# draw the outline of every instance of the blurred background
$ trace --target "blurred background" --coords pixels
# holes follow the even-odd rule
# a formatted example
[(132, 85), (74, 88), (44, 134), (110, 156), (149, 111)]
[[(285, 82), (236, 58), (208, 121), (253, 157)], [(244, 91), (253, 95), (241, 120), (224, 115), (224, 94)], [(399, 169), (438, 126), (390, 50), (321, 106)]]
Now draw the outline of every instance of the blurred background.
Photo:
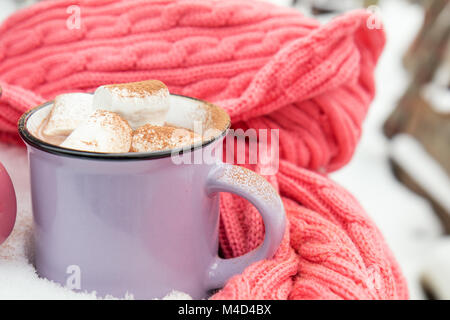
[[(352, 192), (380, 228), (398, 260), (408, 281), (411, 299), (450, 299), (450, 40), (450, 0), (265, 0), (280, 5), (293, 7), (325, 23), (335, 16), (357, 8), (365, 8), (373, 14), (373, 20), (367, 23), (376, 25), (379, 21), (383, 22), (388, 41), (376, 71), (377, 93), (366, 120), (362, 138), (351, 163), (330, 176)], [(0, 21), (19, 8), (32, 4), (37, 0), (1, 0), (0, 5)], [(20, 151), (9, 149), (5, 146), (1, 146), (0, 160), (7, 166), (10, 159), (25, 155)], [(24, 184), (26, 179), (17, 177), (15, 183)]]

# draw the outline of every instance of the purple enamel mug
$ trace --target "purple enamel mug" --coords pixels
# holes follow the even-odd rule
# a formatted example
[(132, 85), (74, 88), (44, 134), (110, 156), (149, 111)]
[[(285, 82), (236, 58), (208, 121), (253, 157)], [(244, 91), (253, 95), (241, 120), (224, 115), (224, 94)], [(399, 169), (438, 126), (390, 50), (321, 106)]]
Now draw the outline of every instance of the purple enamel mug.
[[(119, 298), (131, 293), (136, 299), (162, 298), (174, 290), (184, 292), (196, 299), (208, 297), (211, 290), (222, 287), (229, 278), (240, 273), (253, 262), (272, 257), (281, 242), (285, 229), (285, 214), (281, 200), (276, 192), (266, 180), (249, 170), (222, 163), (222, 142), (230, 124), (229, 118), (223, 110), (213, 105), (193, 98), (171, 95), (171, 108), (166, 122), (193, 130), (194, 121), (201, 121), (203, 126), (216, 132), (211, 138), (187, 149), (146, 153), (104, 154), (70, 150), (46, 143), (38, 138), (36, 131), (51, 109), (52, 101), (23, 114), (19, 122), (19, 131), (28, 148), (31, 182), (32, 206), (34, 221), (34, 263), (39, 275), (73, 289), (90, 292), (95, 290), (99, 296), (111, 295)], [(223, 259), (218, 256), (219, 192), (231, 192), (249, 200), (259, 211), (264, 220), (266, 236), (262, 245), (246, 255), (232, 259)], [(219, 125), (213, 121), (218, 115), (227, 120)]]

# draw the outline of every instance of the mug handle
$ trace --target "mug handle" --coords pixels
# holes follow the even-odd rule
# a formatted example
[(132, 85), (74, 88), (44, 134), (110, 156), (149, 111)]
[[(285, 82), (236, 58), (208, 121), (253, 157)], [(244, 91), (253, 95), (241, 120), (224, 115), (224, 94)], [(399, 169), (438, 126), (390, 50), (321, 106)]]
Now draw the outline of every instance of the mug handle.
[(264, 178), (252, 171), (245, 168), (224, 163), (218, 163), (210, 172), (207, 181), (206, 190), (209, 195), (213, 195), (219, 192), (229, 192), (241, 196), (251, 202), (261, 214), (265, 227), (265, 238), (263, 243), (259, 247), (248, 253), (239, 257), (228, 259), (223, 259), (217, 256), (209, 268), (207, 278), (207, 286), (208, 290), (216, 289), (223, 287), (228, 279), (235, 275), (243, 272), (246, 267), (255, 262), (272, 257), (281, 243), (284, 235), (286, 223), (286, 216), (282, 202), (277, 192)]
[(5, 241), (12, 231), (15, 223), (17, 206), (16, 198), (14, 188), (11, 180), (6, 170), (0, 162), (0, 245)]

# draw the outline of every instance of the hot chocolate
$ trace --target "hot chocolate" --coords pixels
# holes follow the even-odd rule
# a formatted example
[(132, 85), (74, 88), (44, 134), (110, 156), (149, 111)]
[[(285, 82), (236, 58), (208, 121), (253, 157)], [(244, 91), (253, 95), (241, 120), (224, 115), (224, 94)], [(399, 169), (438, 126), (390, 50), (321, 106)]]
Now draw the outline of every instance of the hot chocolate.
[[(178, 108), (176, 112), (172, 110), (171, 117), (173, 121), (168, 123), (167, 118), (170, 111), (170, 95), (166, 85), (156, 79), (142, 82), (100, 86), (94, 94), (76, 93), (64, 94), (56, 97), (49, 113), (36, 128), (33, 133), (37, 138), (51, 144), (65, 148), (90, 152), (107, 153), (149, 152), (176, 149), (200, 143), (205, 139), (211, 138), (211, 129), (219, 132), (226, 129), (223, 124), (229, 121), (228, 116), (220, 109), (207, 104), (200, 104), (195, 107)], [(193, 132), (195, 120), (200, 123), (205, 134)]]

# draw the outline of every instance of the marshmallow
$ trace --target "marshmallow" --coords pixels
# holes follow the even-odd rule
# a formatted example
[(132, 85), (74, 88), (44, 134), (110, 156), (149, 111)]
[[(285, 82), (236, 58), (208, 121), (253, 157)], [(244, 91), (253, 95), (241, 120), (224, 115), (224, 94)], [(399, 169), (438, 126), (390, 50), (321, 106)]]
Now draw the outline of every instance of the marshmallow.
[(71, 93), (67, 94), (63, 94), (56, 97), (46, 125), (43, 129), (43, 133), (48, 136), (55, 136), (68, 135), (81, 123), (88, 118), (89, 115), (93, 113), (93, 98), (92, 94), (78, 93)]
[(74, 130), (60, 146), (66, 148), (85, 151), (104, 153), (124, 153), (129, 152), (131, 146), (132, 134), (132, 130), (126, 121), (121, 118), (118, 114), (102, 110), (97, 110), (84, 122)]
[(147, 80), (149, 81), (121, 84), (107, 85), (99, 87), (95, 92), (93, 104), (95, 109), (105, 110), (117, 113), (127, 121), (134, 130), (146, 124), (161, 126), (165, 123), (167, 113), (169, 109), (170, 95), (168, 90), (163, 82), (156, 80)]
[(147, 152), (167, 150), (184, 147), (202, 141), (201, 136), (191, 131), (186, 129), (167, 126), (158, 126), (146, 125), (136, 130), (133, 134), (131, 152)]

